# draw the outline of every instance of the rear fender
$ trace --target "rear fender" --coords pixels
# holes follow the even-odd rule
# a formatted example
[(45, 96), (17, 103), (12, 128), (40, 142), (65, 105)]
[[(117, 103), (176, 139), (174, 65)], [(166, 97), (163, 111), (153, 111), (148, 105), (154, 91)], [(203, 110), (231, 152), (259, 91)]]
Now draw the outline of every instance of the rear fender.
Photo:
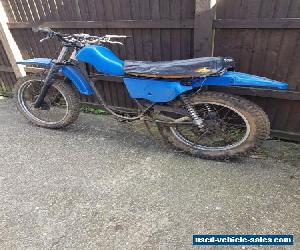
[[(80, 93), (86, 95), (90, 95), (94, 94), (94, 92), (88, 80), (80, 71), (77, 66), (71, 65), (61, 65), (60, 70), (60, 72), (72, 82)], [(53, 64), (52, 59), (46, 58), (32, 58), (34, 59), (29, 59), (16, 62), (18, 63), (16, 64), (29, 65), (45, 68), (50, 68)]]
[(182, 84), (181, 80), (173, 79), (175, 80), (159, 79), (142, 78), (134, 77), (125, 77), (124, 81), (130, 96), (137, 99), (145, 99), (157, 103), (161, 103), (168, 102), (174, 100), (178, 96), (194, 88), (198, 88), (202, 86), (225, 86), (232, 87), (230, 86), (241, 87), (255, 87), (270, 88), (284, 90), (288, 89), (288, 84), (257, 76), (236, 72), (229, 71), (219, 76), (211, 76), (200, 78), (194, 78), (190, 84)]
[(193, 87), (206, 86), (226, 86), (231, 87), (229, 86), (242, 87), (256, 87), (269, 88), (274, 89), (285, 90), (288, 88), (288, 84), (286, 83), (273, 80), (263, 77), (237, 72), (231, 71), (227, 71), (229, 72), (225, 72), (223, 75), (217, 76), (211, 76), (204, 78), (200, 78), (194, 79), (192, 83)]

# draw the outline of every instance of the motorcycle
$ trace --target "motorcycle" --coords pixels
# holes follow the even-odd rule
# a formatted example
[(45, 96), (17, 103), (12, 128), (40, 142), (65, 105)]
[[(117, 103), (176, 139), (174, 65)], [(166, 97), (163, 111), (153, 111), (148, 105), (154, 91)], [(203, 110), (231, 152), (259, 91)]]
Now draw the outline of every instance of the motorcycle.
[[(259, 106), (241, 97), (219, 92), (208, 91), (206, 86), (219, 86), (258, 87), (285, 90), (289, 86), (285, 83), (234, 71), (234, 62), (233, 58), (213, 57), (206, 57), (183, 60), (157, 62), (121, 60), (104, 44), (122, 44), (118, 39), (128, 37), (115, 35), (95, 36), (87, 34), (64, 34), (45, 27), (39, 27), (32, 30), (36, 32), (46, 32), (46, 36), (42, 41), (55, 38), (62, 42), (62, 49), (57, 59), (43, 58), (36, 58), (19, 61), (18, 64), (44, 68), (44, 72), (26, 76), (18, 80), (15, 89), (15, 97), (18, 108), (25, 117), (34, 124), (46, 128), (60, 128), (68, 126), (77, 119), (80, 111), (80, 103), (79, 94), (90, 96), (95, 95), (100, 104), (116, 117), (128, 121), (142, 120), (155, 125), (162, 137), (170, 144), (182, 151), (207, 159), (224, 159), (246, 154), (259, 145), (269, 137), (270, 125), (267, 115)], [(121, 78), (130, 96), (137, 103), (137, 112), (133, 115), (127, 114), (119, 108), (108, 106), (92, 80), (93, 74), (88, 68), (82, 67), (82, 64), (94, 67), (96, 71), (105, 76), (113, 76)]]

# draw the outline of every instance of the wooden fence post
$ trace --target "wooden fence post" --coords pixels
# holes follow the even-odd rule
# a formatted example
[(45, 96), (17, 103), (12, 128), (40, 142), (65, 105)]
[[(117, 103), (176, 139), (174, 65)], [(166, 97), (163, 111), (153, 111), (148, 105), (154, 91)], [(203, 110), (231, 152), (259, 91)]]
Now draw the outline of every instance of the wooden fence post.
[(216, 0), (195, 0), (195, 7), (194, 30), (194, 57), (207, 56), (212, 56), (213, 52), (213, 38), (214, 34), (213, 27), (213, 20), (215, 16), (215, 12)]
[(11, 65), (11, 67), (17, 78), (21, 77), (25, 75), (25, 73), (24, 69), (20, 67), (16, 64), (16, 60), (21, 59), (22, 59), (22, 57), (18, 47), (15, 42), (8, 28), (7, 23), (7, 17), (1, 1), (0, 2), (0, 14), (1, 18), (0, 23), (0, 40), (2, 43), (6, 54), (8, 58)]

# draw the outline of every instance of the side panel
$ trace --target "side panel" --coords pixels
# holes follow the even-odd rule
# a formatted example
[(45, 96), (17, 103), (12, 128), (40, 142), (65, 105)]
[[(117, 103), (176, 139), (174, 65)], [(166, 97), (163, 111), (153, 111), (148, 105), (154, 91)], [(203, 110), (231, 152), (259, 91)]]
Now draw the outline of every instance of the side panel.
[(160, 102), (167, 102), (171, 101), (181, 94), (193, 88), (192, 86), (187, 86), (183, 85), (178, 81), (173, 81), (159, 80), (143, 78), (123, 78), (128, 91), (131, 98), (141, 99), (145, 99), (150, 101), (159, 103)]
[(90, 46), (86, 46), (78, 51), (76, 55), (76, 59), (83, 62), (88, 63), (94, 66), (96, 69), (98, 71), (108, 75), (113, 75), (117, 76), (124, 75), (124, 61), (120, 60), (111, 50), (105, 47), (96, 45), (92, 45)]
[[(94, 94), (94, 92), (89, 83), (89, 81), (85, 78), (77, 67), (70, 65), (62, 65), (60, 69), (60, 72), (73, 82), (72, 83), (76, 86), (76, 87), (81, 94), (89, 95)], [(17, 64), (28, 65), (38, 66), (39, 67), (50, 68), (52, 64), (52, 59), (44, 58), (35, 58), (31, 59), (19, 61), (18, 60)]]
[(213, 76), (202, 78), (194, 78), (189, 86), (181, 84), (180, 81), (163, 80), (144, 78), (136, 78), (130, 77), (124, 78), (124, 81), (129, 93), (132, 98), (137, 98), (146, 99), (153, 102), (168, 102), (173, 100), (179, 95), (194, 88), (197, 88), (201, 86), (231, 86), (258, 87), (278, 89), (283, 90), (287, 89), (288, 84), (257, 76), (236, 72), (231, 72), (229, 71), (220, 76)]

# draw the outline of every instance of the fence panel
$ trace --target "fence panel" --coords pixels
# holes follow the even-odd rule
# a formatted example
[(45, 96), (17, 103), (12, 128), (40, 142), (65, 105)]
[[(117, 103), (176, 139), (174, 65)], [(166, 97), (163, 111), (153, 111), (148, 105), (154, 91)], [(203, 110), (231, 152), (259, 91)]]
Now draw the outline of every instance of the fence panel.
[[(235, 58), (237, 62), (238, 70), (244, 72), (258, 75), (289, 83), (289, 92), (267, 90), (269, 91), (238, 90), (238, 93), (246, 96), (251, 95), (250, 99), (256, 102), (264, 108), (268, 114), (274, 131), (289, 138), (300, 140), (300, 73), (299, 69), (300, 63), (300, 1), (296, 0), (219, 0), (217, 7), (217, 20), (213, 23), (216, 28), (215, 37), (215, 49), (214, 54), (218, 56), (231, 56)], [(231, 91), (235, 93), (236, 89)]]
[[(113, 34), (123, 34), (133, 37), (125, 40), (125, 46), (121, 47), (117, 45), (110, 46), (113, 51), (121, 58), (135, 60), (168, 60), (189, 58), (193, 57), (193, 26), (194, 8), (195, 0), (166, 0), (162, 1), (156, 0), (104, 0), (100, 1), (94, 0), (48, 0), (46, 5), (44, 1), (38, 0), (2, 0), (9, 18), (9, 27), (19, 47), (24, 58), (37, 57), (57, 57), (59, 50), (59, 43), (52, 41), (47, 41), (41, 44), (39, 41), (43, 35), (34, 33), (30, 30), (33, 23), (43, 23), (66, 33), (88, 33), (96, 35)], [(128, 93), (121, 82), (103, 81), (99, 80), (96, 85), (103, 93), (108, 104), (122, 106), (129, 108), (135, 107), (135, 103), (128, 97)], [(94, 101), (92, 98), (82, 97), (82, 101)]]
[(13, 86), (16, 81), (16, 78), (14, 72), (3, 45), (2, 41), (0, 39), (0, 94), (11, 95), (13, 90)]

